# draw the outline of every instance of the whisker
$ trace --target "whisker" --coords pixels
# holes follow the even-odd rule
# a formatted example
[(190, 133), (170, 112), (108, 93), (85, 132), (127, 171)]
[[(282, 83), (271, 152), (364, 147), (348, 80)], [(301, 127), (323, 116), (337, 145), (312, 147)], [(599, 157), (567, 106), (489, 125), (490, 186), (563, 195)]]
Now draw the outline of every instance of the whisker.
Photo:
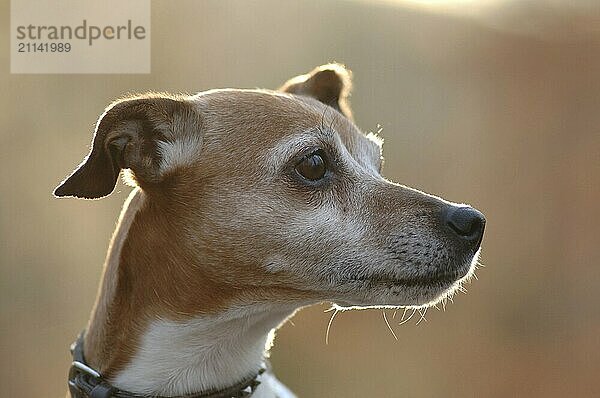
[(419, 325), (423, 320), (427, 322), (425, 316), (427, 312), (428, 308), (424, 308), (424, 310), (422, 313), (420, 309), (418, 310), (420, 317), (421, 318), (417, 321), (416, 325)]
[(325, 338), (326, 345), (328, 345), (330, 329), (332, 325), (333, 321), (335, 317), (339, 311), (336, 307), (334, 312), (333, 312), (328, 324), (326, 332), (326, 340)]
[(400, 321), (403, 321), (405, 319), (405, 315), (407, 311), (407, 308), (404, 308), (402, 316)]
[(384, 320), (388, 328), (395, 339), (396, 340), (398, 341), (398, 338), (392, 328), (387, 318), (387, 316), (385, 311), (383, 308), (382, 312)]
[(401, 325), (407, 322), (413, 317), (416, 312), (416, 309), (413, 309), (411, 315), (406, 319), (400, 322), (399, 325)]
[(323, 113), (322, 113), (320, 126), (323, 131), (325, 130), (325, 115), (328, 109), (327, 107), (324, 107)]
[(335, 121), (335, 117), (332, 116), (329, 127), (330, 130), (333, 130), (333, 126)]

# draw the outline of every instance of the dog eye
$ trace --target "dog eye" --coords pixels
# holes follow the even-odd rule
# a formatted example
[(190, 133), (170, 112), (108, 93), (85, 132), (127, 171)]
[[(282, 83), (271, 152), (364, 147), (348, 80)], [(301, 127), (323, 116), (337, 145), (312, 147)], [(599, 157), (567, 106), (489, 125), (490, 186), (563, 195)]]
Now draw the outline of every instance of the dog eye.
[(321, 179), (324, 177), (327, 170), (325, 159), (325, 155), (321, 149), (307, 155), (297, 164), (295, 168), (296, 172), (306, 179), (312, 181), (316, 181)]

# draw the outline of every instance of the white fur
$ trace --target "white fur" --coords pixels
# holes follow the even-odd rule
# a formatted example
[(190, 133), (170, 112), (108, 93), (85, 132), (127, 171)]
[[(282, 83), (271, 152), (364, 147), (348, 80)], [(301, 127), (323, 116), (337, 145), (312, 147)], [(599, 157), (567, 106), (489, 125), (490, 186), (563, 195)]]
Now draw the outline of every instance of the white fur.
[(193, 164), (199, 158), (201, 147), (201, 138), (198, 136), (190, 136), (179, 138), (173, 142), (158, 141), (158, 148), (160, 155), (160, 169), (161, 173), (171, 170), (177, 167)]
[[(182, 395), (227, 387), (234, 384), (258, 371), (270, 347), (274, 334), (274, 330), (294, 312), (294, 308), (276, 308), (256, 305), (249, 308), (237, 308), (216, 316), (204, 316), (185, 321), (155, 320), (150, 326), (142, 338), (138, 349), (131, 362), (112, 381), (116, 387), (137, 393), (167, 395)], [(294, 398), (293, 394), (272, 375), (265, 373), (260, 379), (261, 383), (253, 397), (260, 398)]]

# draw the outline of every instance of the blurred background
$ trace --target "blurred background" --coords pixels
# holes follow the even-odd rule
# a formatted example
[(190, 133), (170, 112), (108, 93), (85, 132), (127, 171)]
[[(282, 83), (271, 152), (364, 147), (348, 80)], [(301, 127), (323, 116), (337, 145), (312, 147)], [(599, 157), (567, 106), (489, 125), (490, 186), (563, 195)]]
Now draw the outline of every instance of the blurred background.
[[(366, 132), (383, 126), (386, 178), (480, 208), (488, 218), (479, 279), (467, 285), (468, 295), (458, 294), (443, 312), (431, 308), (417, 326), (418, 315), (403, 325), (387, 311), (398, 342), (387, 329), (380, 310), (356, 311), (337, 314), (326, 345), (325, 334), (330, 315), (325, 305), (304, 310), (280, 330), (271, 358), (279, 377), (302, 397), (600, 397), (600, 177), (600, 3), (594, 0), (448, 1), (220, 1), (152, 1), (152, 73), (148, 75), (10, 75), (9, 69), (8, 29), (1, 29), (0, 95), (0, 243), (0, 382), (3, 397), (64, 397), (70, 343), (85, 324), (94, 301), (107, 245), (128, 188), (120, 183), (115, 194), (101, 201), (57, 200), (50, 195), (54, 187), (86, 155), (94, 123), (105, 106), (123, 93), (148, 90), (194, 92), (217, 87), (277, 87), (288, 78), (330, 61), (345, 63), (354, 73), (352, 104), (358, 125)], [(9, 24), (9, 1), (0, 2), (3, 27)]]

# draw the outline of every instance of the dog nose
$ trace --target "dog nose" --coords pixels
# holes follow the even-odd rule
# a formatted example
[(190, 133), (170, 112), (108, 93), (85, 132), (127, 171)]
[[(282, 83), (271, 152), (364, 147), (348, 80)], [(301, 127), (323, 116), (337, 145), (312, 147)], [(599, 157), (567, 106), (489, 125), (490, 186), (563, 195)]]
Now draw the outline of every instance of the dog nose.
[(448, 206), (442, 210), (442, 216), (445, 223), (454, 233), (463, 239), (474, 242), (477, 242), (477, 247), (481, 242), (486, 221), (486, 220), (483, 214), (477, 210), (471, 207), (464, 207)]

